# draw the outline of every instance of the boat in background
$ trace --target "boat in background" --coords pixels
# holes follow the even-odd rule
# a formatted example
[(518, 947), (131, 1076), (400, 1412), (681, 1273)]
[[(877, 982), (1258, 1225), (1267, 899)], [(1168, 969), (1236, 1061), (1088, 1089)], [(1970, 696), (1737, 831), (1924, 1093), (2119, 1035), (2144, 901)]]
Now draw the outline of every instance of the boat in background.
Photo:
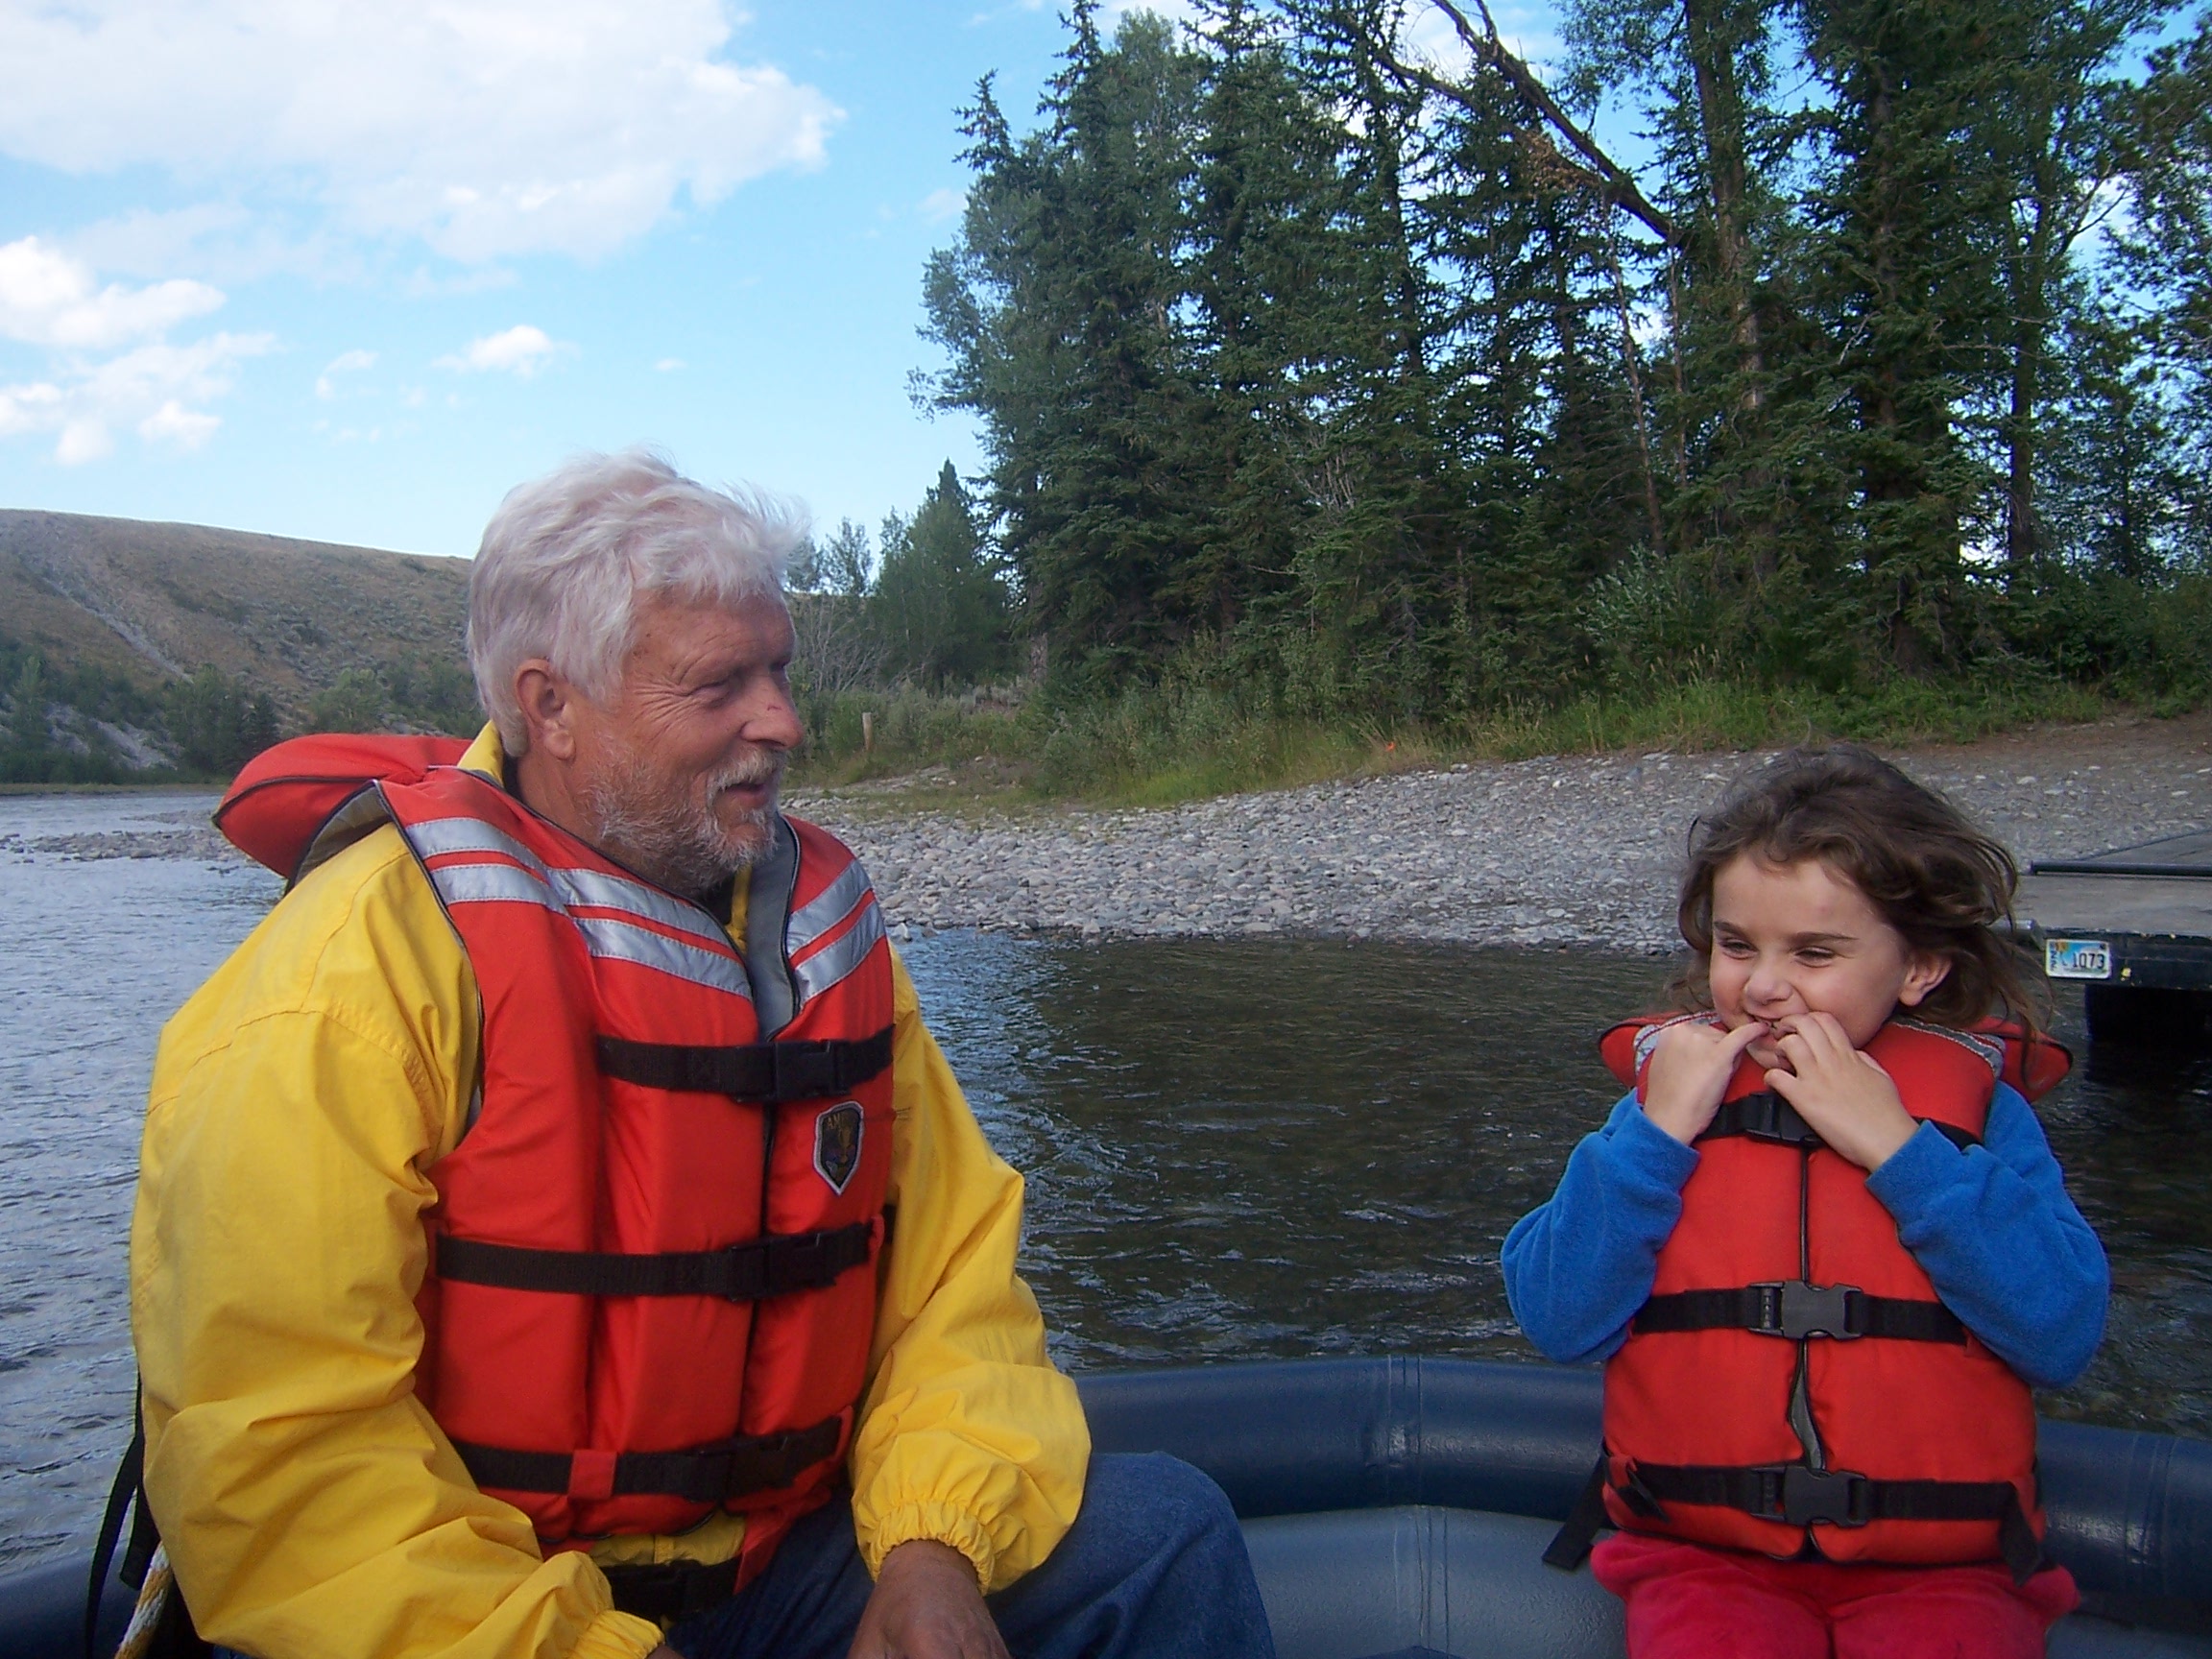
[[(1172, 1453), (1206, 1470), (1224, 1487), (1242, 1522), (1282, 1659), (1617, 1659), (1623, 1649), (1619, 1604), (1583, 1571), (1569, 1575), (1542, 1565), (1541, 1552), (1583, 1488), (1599, 1445), (1600, 1374), (1591, 1368), (1397, 1357), (1271, 1361), (1093, 1374), (1077, 1379), (1098, 1451)], [(2085, 1594), (2084, 1609), (2054, 1630), (2049, 1651), (2059, 1659), (2212, 1659), (2212, 1441), (2045, 1421), (2039, 1446), (2050, 1555), (2071, 1569)], [(80, 1659), (84, 1567), (62, 1563), (0, 1581), (0, 1659)], [(102, 1652), (110, 1650), (130, 1606), (129, 1591), (111, 1582), (104, 1606)]]

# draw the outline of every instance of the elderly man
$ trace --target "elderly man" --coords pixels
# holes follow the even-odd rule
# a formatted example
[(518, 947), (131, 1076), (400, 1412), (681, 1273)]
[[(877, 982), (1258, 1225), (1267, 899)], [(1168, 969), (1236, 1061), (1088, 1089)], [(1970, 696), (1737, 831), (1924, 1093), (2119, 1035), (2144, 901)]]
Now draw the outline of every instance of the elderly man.
[(778, 811), (778, 781), (801, 730), (785, 676), (794, 644), (780, 576), (795, 533), (761, 504), (701, 489), (646, 454), (586, 458), (511, 494), (488, 528), (470, 581), (469, 656), (492, 725), (458, 757), (421, 740), (302, 739), (262, 757), (226, 802), (224, 828), (294, 878), (286, 898), (164, 1029), (153, 1082), (132, 1249), (133, 1329), (144, 1381), (144, 1496), (201, 1638), (265, 1659), (303, 1656), (893, 1656), (1265, 1654), (1269, 1637), (1233, 1517), (1205, 1477), (1168, 1458), (1093, 1458), (1075, 1390), (1049, 1363), (1035, 1300), (1015, 1273), (1022, 1181), (989, 1150), (920, 1014), (861, 868), (832, 836)]

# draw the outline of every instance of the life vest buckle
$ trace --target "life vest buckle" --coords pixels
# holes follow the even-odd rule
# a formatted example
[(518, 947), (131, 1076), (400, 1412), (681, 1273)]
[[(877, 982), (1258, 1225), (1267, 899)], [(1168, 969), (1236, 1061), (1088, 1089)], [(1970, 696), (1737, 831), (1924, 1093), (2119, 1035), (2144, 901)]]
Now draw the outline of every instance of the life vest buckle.
[(778, 1041), (769, 1046), (773, 1078), (773, 1098), (779, 1102), (811, 1099), (841, 1092), (845, 1086), (844, 1069), (839, 1064), (838, 1045), (829, 1041)]
[(1728, 1103), (1724, 1111), (1743, 1135), (1752, 1139), (1798, 1146), (1822, 1144), (1819, 1136), (1785, 1098), (1769, 1089)]
[(832, 1283), (840, 1271), (850, 1263), (849, 1250), (832, 1250), (832, 1244), (847, 1244), (846, 1231), (838, 1233), (824, 1232), (781, 1237), (773, 1241), (774, 1249), (768, 1256), (760, 1297), (764, 1299)]
[(734, 1559), (708, 1566), (688, 1561), (602, 1567), (617, 1610), (652, 1620), (677, 1619), (716, 1609), (735, 1593), (739, 1563)]
[(1864, 1526), (1872, 1517), (1872, 1483), (1863, 1475), (1848, 1472), (1819, 1471), (1800, 1463), (1753, 1470), (1759, 1480), (1762, 1503), (1753, 1513), (1795, 1527), (1826, 1524), (1851, 1527)]
[(1842, 1340), (1855, 1338), (1864, 1334), (1863, 1291), (1853, 1286), (1815, 1286), (1804, 1281), (1760, 1283), (1748, 1287), (1759, 1293), (1758, 1320), (1748, 1328), (1754, 1333), (1800, 1342), (1817, 1334)]

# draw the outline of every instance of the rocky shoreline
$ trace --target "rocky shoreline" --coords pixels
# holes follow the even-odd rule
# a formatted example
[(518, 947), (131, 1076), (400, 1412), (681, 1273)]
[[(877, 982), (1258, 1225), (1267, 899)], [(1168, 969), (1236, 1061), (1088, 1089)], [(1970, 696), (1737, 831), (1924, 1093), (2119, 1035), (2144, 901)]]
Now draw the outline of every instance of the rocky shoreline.
[[(1469, 764), (1150, 809), (915, 810), (882, 788), (798, 794), (791, 806), (841, 833), (860, 853), (878, 885), (896, 938), (951, 927), (1094, 937), (1299, 936), (1668, 952), (1675, 944), (1671, 889), (1692, 818), (1761, 755), (1655, 753)], [(2212, 824), (2212, 712), (2167, 723), (2138, 720), (2025, 733), (1967, 746), (1920, 748), (1895, 756), (1910, 771), (1949, 794), (2027, 860), (2125, 845)], [(237, 859), (210, 828), (179, 811), (156, 829), (41, 836), (0, 833), (0, 857)]]
[(242, 856), (210, 826), (204, 823), (180, 826), (174, 829), (106, 831), (84, 831), (47, 835), (0, 833), (0, 856), (49, 855), (72, 860), (144, 859), (242, 860)]
[[(896, 934), (958, 926), (1085, 936), (1216, 937), (1280, 935), (1669, 951), (1676, 944), (1671, 890), (1691, 820), (1760, 755), (1660, 753), (1482, 763), (1140, 811), (1058, 810), (973, 820), (946, 812), (908, 813), (854, 794), (822, 794), (793, 804), (847, 837), (870, 866)], [(2202, 827), (2212, 820), (2212, 720), (2116, 723), (1907, 752), (1895, 757), (2002, 837), (2022, 860), (2099, 850)]]

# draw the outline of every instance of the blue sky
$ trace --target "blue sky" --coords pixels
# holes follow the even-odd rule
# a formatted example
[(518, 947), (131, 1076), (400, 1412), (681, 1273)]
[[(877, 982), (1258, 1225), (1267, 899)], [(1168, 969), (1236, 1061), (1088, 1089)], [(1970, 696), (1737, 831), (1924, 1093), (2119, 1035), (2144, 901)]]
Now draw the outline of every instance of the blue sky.
[(981, 462), (973, 425), (914, 410), (907, 376), (937, 360), (919, 334), (921, 267), (953, 234), (964, 180), (955, 112), (988, 71), (1017, 119), (1030, 110), (1065, 39), (1055, 6), (1037, 0), (761, 0), (750, 12), (711, 0), (0, 0), (0, 505), (187, 521), (427, 553), (467, 554), (504, 490), (579, 449), (650, 442), (709, 481), (747, 480), (802, 499), (821, 529), (914, 506), (947, 457), (972, 474)]

